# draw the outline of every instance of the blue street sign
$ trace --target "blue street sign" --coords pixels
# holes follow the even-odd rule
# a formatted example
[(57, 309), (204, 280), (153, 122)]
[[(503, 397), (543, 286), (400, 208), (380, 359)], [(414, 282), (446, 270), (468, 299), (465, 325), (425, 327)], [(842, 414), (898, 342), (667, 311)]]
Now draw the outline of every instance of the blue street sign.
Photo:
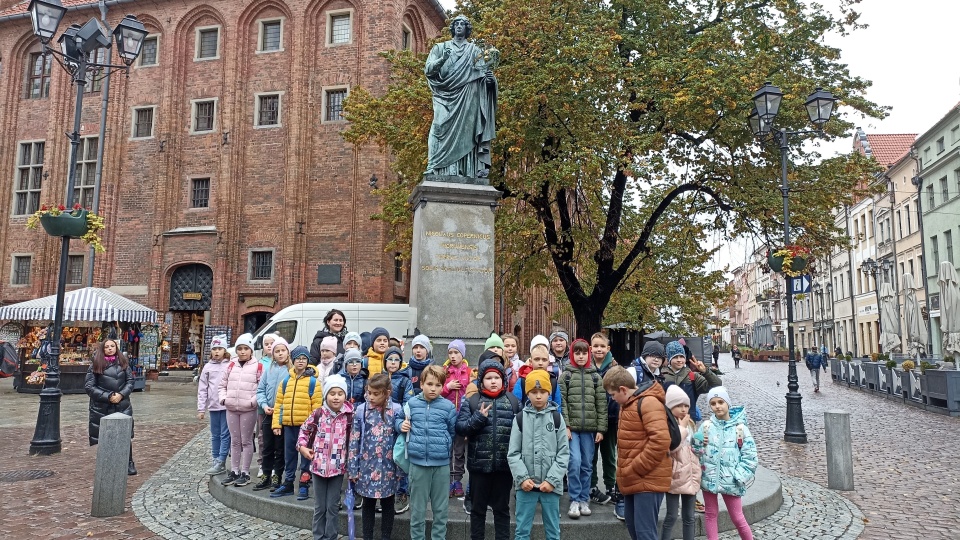
[(810, 293), (811, 287), (811, 278), (807, 273), (791, 279), (792, 294), (806, 294)]

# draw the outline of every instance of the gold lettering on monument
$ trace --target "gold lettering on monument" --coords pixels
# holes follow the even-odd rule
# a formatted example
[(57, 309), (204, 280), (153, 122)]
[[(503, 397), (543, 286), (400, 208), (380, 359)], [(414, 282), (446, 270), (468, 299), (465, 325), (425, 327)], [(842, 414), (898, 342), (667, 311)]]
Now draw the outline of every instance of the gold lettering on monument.
[[(477, 241), (492, 240), (492, 234), (455, 231), (425, 231), (424, 236), (430, 238), (451, 239), (437, 244), (440, 249), (446, 252), (436, 254), (435, 258), (438, 264), (427, 264), (420, 267), (420, 271), (433, 272), (455, 272), (489, 274), (493, 272), (493, 268), (480, 268), (468, 266), (472, 264), (481, 263), (489, 259), (480, 255), (480, 246)], [(477, 253), (476, 255), (463, 252), (470, 252)], [(466, 263), (462, 266), (455, 263)]]

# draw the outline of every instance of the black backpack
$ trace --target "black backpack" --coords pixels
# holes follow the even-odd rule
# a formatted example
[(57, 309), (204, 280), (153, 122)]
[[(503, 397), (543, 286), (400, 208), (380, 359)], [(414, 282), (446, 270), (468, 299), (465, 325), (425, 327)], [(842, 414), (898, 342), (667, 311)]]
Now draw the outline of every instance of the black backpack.
[[(672, 412), (664, 403), (663, 405), (666, 415), (669, 433), (670, 433), (670, 451), (676, 450), (680, 445), (682, 441), (682, 437), (679, 424)], [(641, 403), (644, 397), (641, 397), (637, 402), (637, 408), (638, 414), (642, 418)]]

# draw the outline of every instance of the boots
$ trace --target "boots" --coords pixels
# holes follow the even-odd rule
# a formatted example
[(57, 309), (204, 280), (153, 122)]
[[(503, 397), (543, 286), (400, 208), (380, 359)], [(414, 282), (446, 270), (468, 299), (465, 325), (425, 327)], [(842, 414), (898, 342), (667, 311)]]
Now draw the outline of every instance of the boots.
[(137, 475), (137, 470), (134, 463), (133, 459), (130, 459), (128, 463), (128, 475), (133, 476), (133, 475)]

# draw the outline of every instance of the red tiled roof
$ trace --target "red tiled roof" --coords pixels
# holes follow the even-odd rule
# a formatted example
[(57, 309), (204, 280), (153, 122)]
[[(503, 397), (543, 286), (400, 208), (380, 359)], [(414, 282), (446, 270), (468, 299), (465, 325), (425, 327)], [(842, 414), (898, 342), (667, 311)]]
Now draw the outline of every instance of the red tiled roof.
[(888, 167), (902, 158), (910, 149), (916, 139), (917, 134), (867, 134), (866, 139), (869, 144), (870, 154), (876, 161), (885, 167)]

